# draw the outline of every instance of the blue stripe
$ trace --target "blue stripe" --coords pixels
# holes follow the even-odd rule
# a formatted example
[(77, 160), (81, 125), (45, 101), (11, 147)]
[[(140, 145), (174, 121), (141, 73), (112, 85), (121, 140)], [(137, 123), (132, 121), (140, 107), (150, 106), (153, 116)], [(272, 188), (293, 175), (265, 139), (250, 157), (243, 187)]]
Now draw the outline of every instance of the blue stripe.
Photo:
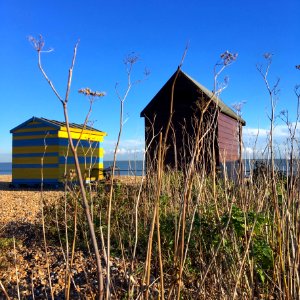
[(51, 153), (30, 153), (14, 154), (12, 156), (13, 158), (24, 157), (24, 158), (27, 157), (36, 157), (41, 158), (42, 156), (47, 157), (54, 157), (58, 156), (58, 152), (53, 152)]
[(46, 130), (42, 131), (28, 132), (14, 133), (14, 136), (29, 136), (27, 137), (38, 135), (55, 134), (59, 131), (56, 130)]
[[(13, 140), (13, 147), (24, 146), (37, 146), (52, 145), (68, 146), (69, 142), (67, 138), (45, 138), (47, 139), (41, 138), (37, 138), (39, 139), (25, 140)], [(84, 140), (81, 140), (78, 146), (85, 147), (99, 148), (100, 144), (100, 142), (92, 142)], [(74, 146), (77, 142), (77, 139), (73, 139)]]
[[(14, 169), (18, 169), (31, 168), (35, 169), (37, 168), (41, 169), (42, 167), (42, 165), (40, 164), (12, 164), (12, 168)], [(45, 164), (44, 163), (43, 168), (58, 168), (58, 164)]]
[[(26, 124), (26, 128), (25, 126), (22, 128), (17, 128), (20, 129), (34, 128), (49, 127), (53, 127), (51, 128), (55, 129), (57, 128), (53, 125), (52, 125), (45, 123), (42, 123), (38, 124), (30, 124), (32, 125)], [(59, 128), (59, 126), (56, 127)]]
[[(80, 140), (79, 145), (79, 147), (84, 147), (99, 148), (100, 144), (100, 142), (93, 142), (85, 140)], [(69, 144), (68, 138), (60, 138), (59, 141), (59, 145), (64, 146), (68, 146)], [(73, 139), (73, 142), (75, 146), (78, 140), (78, 139)]]
[(59, 139), (57, 138), (43, 139), (42, 137), (42, 139), (24, 140), (13, 140), (13, 147), (24, 146), (44, 146), (45, 144), (48, 145), (58, 145), (59, 141)]
[[(14, 179), (13, 178), (12, 183), (17, 184), (25, 184), (25, 183), (29, 184), (40, 183), (42, 182), (41, 179)], [(56, 179), (44, 179), (43, 182), (46, 183), (57, 183), (60, 182)]]
[[(103, 158), (95, 157), (78, 157), (79, 162), (80, 164), (89, 163), (87, 164), (94, 163), (103, 163)], [(59, 159), (59, 164), (65, 164), (67, 160), (67, 165), (68, 164), (74, 164), (75, 162), (74, 157), (67, 157), (67, 159), (63, 156), (60, 156)]]

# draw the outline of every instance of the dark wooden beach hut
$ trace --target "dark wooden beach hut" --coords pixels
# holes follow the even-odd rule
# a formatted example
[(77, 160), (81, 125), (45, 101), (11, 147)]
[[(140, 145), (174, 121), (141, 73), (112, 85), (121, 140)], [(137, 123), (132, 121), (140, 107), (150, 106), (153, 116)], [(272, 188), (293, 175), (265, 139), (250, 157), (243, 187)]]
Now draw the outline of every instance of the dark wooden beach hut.
[(167, 150), (165, 160), (165, 165), (174, 168), (184, 168), (190, 161), (195, 149), (195, 142), (198, 130), (200, 130), (200, 140), (201, 146), (196, 156), (196, 162), (200, 166), (204, 165), (207, 170), (211, 169), (211, 162), (214, 161), (218, 167), (222, 163), (229, 163), (238, 161), (241, 149), (239, 141), (242, 133), (242, 127), (246, 122), (230, 108), (219, 98), (213, 93), (181, 70), (175, 72), (154, 97), (142, 111), (140, 116), (145, 118), (145, 141), (147, 152), (147, 168), (153, 163), (157, 156), (158, 142), (158, 132), (165, 133), (170, 115), (170, 106), (172, 95), (172, 85), (173, 87), (173, 106), (171, 124), (167, 140)]
[[(58, 121), (45, 119), (44, 118), (33, 117), (9, 131), (12, 133), (12, 184), (17, 185), (26, 184), (24, 185), (46, 184), (56, 185), (61, 183), (65, 180), (67, 176), (74, 174), (75, 170), (74, 158), (70, 150), (66, 123)], [(103, 152), (102, 143), (106, 133), (91, 127), (80, 124), (71, 123), (69, 124), (71, 136), (75, 144), (79, 141), (77, 152), (82, 173), (86, 173), (85, 177), (91, 179), (92, 175), (100, 179), (103, 175)], [(93, 173), (98, 172), (98, 174)]]

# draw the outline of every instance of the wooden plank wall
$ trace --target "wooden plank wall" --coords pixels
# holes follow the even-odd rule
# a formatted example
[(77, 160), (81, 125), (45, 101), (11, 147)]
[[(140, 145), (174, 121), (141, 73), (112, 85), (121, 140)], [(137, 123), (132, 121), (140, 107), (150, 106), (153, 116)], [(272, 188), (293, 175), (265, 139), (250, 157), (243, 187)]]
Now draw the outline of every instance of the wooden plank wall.
[(220, 162), (228, 162), (235, 161), (239, 159), (239, 152), (238, 129), (238, 121), (222, 113), (220, 113), (218, 117), (218, 138), (219, 146)]

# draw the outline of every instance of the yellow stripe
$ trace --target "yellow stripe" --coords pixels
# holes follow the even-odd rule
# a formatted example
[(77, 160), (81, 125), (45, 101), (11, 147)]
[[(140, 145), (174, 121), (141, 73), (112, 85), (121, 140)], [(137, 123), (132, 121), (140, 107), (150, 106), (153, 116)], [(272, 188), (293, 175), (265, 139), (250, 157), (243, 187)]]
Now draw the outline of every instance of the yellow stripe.
[(16, 140), (22, 140), (37, 139), (41, 138), (41, 139), (45, 138), (47, 140), (49, 138), (57, 138), (57, 135), (56, 134), (52, 134), (48, 135), (47, 134), (43, 134), (43, 135), (23, 136), (14, 136), (13, 139)]
[[(92, 130), (84, 129), (83, 132), (85, 133), (89, 133), (99, 135), (106, 135), (106, 133), (97, 131), (96, 130)], [(76, 132), (81, 133), (82, 131), (82, 129), (78, 128), (70, 127), (70, 129), (72, 132)], [(67, 132), (67, 130), (66, 126), (62, 126), (61, 128), (60, 126), (60, 131), (64, 131)]]
[[(60, 167), (58, 167), (62, 170), (65, 170), (65, 167), (67, 170), (71, 169), (75, 169), (75, 164), (60, 164)], [(91, 168), (101, 168), (99, 169), (103, 168), (103, 163), (94, 163), (96, 164), (92, 164)], [(84, 171), (85, 171), (85, 170), (90, 168), (90, 164), (86, 164), (86, 167), (84, 164), (80, 164), (81, 169)]]
[[(51, 146), (47, 146), (46, 151), (44, 146), (16, 146), (12, 149), (13, 154), (17, 154), (36, 153), (44, 153), (44, 150), (46, 153), (59, 152), (60, 157), (61, 156), (65, 155), (68, 151), (68, 146), (60, 147), (57, 145), (49, 145)], [(84, 147), (80, 147), (80, 145), (77, 149), (77, 154), (80, 156), (85, 156), (83, 155), (90, 156), (91, 154), (96, 157), (98, 153), (99, 157), (103, 157), (104, 153), (104, 149), (101, 147), (102, 148)], [(70, 148), (69, 150), (69, 155), (72, 155)]]
[[(35, 153), (44, 153), (45, 149), (45, 147), (43, 146), (19, 146), (17, 147), (13, 147), (13, 154), (18, 154)], [(47, 146), (46, 151), (46, 153), (57, 152), (59, 147), (54, 145), (55, 146)]]
[[(104, 136), (108, 135), (104, 132), (100, 132), (95, 130), (91, 130), (85, 129), (84, 128), (83, 133), (97, 135)], [(73, 132), (81, 133), (83, 129), (75, 128), (70, 127), (70, 131)], [(61, 131), (67, 132), (67, 128), (65, 127), (61, 127), (60, 130)]]
[(52, 127), (38, 127), (36, 128), (29, 128), (19, 129), (14, 132), (14, 133), (29, 132), (43, 131), (52, 130), (56, 130), (56, 128)]
[[(13, 158), (12, 163), (15, 164), (41, 164), (41, 157), (33, 157), (27, 158), (21, 157), (23, 158)], [(57, 164), (58, 162), (58, 157), (44, 157), (43, 163), (46, 164), (52, 164), (50, 163)]]
[[(103, 163), (98, 163), (96, 164), (92, 164), (91, 168), (90, 169), (90, 165), (88, 163), (86, 166), (83, 164), (80, 165), (81, 169), (81, 171), (85, 172), (87, 170), (94, 168), (104, 169), (103, 168)], [(75, 164), (70, 164), (64, 165), (66, 164), (60, 164), (59, 168), (59, 172), (62, 173), (64, 173), (65, 170), (69, 171), (70, 170), (75, 170)]]
[[(99, 142), (103, 141), (104, 134), (95, 134), (95, 132), (87, 131), (83, 131), (82, 135), (81, 132), (82, 131), (77, 132), (73, 132), (72, 130), (71, 135), (72, 139), (78, 139), (80, 138), (82, 140), (101, 141)], [(61, 138), (68, 138), (68, 133), (65, 131), (59, 131), (58, 133), (58, 137)]]
[[(31, 169), (13, 168), (12, 173), (13, 180), (14, 179), (39, 179), (41, 178), (42, 170), (40, 169), (35, 169), (37, 168)], [(58, 171), (58, 169), (48, 168), (44, 168), (43, 171), (43, 178), (46, 179), (56, 179), (63, 180), (63, 178), (65, 171), (65, 167), (62, 165)], [(66, 166), (66, 171), (68, 175), (70, 171), (71, 170), (75, 170), (75, 166), (71, 164), (70, 164)], [(88, 172), (89, 171), (85, 170), (84, 166), (81, 166), (81, 170), (84, 177), (88, 177)], [(103, 169), (103, 164), (99, 164), (99, 169)], [(99, 177), (101, 180), (101, 174), (102, 172), (100, 171)], [(91, 174), (94, 175), (95, 177), (95, 174)]]
[[(12, 173), (12, 178), (15, 179), (40, 179), (41, 177), (41, 169), (34, 169), (36, 168), (31, 169), (13, 168)], [(47, 168), (43, 169), (43, 178), (46, 179), (57, 179), (58, 171), (57, 169), (50, 168)]]
[[(79, 156), (83, 156), (90, 157), (90, 156), (103, 158), (104, 152), (103, 148), (94, 148), (78, 147), (77, 150), (77, 155)], [(60, 156), (64, 156), (68, 154), (69, 157), (73, 157), (73, 154), (70, 148), (69, 150), (68, 147), (60, 147), (59, 152), (59, 154)]]
[(99, 148), (99, 156), (100, 158), (104, 156), (104, 150), (101, 146), (101, 148)]
[[(65, 165), (61, 164), (59, 168), (59, 178), (63, 178), (65, 173), (69, 176), (71, 170), (75, 173), (75, 165), (73, 164), (69, 164)], [(90, 168), (89, 164), (86, 166), (83, 165), (85, 164), (81, 164), (81, 172), (83, 176), (83, 177), (87, 177), (89, 173), (89, 168), (90, 170), (93, 168), (103, 169), (103, 163), (98, 163), (100, 164), (93, 164), (91, 168)], [(102, 176), (101, 178), (103, 178)]]

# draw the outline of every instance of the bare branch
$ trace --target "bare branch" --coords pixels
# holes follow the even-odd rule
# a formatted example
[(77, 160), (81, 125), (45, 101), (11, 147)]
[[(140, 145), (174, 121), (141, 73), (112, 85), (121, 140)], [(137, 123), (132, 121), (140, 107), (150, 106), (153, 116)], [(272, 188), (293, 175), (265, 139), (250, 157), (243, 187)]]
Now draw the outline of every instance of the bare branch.
[(67, 85), (65, 98), (64, 102), (67, 103), (68, 101), (70, 89), (72, 80), (73, 70), (76, 58), (77, 50), (79, 43), (79, 39), (75, 45), (73, 53), (73, 57), (70, 69), (69, 70), (68, 80)]
[(58, 92), (54, 86), (52, 82), (47, 75), (42, 66), (41, 59), (41, 52), (38, 52), (38, 66), (43, 75), (46, 80), (57, 97), (61, 102), (62, 103), (64, 102), (63, 98), (60, 96)]
[[(82, 198), (82, 206), (84, 210), (88, 225), (94, 250), (95, 257), (97, 266), (98, 284), (98, 297), (100, 300), (103, 299), (103, 280), (101, 260), (100, 254), (98, 249), (98, 245), (93, 222), (91, 213), (84, 184), (83, 176), (77, 152), (77, 144), (75, 148), (71, 133), (69, 119), (68, 110), (67, 106), (69, 95), (72, 79), (73, 70), (75, 62), (78, 44), (80, 42), (77, 42), (74, 48), (73, 58), (69, 72), (67, 86), (64, 100), (59, 94), (43, 69), (41, 61), (41, 53), (44, 46), (44, 41), (41, 35), (38, 41), (33, 38), (29, 39), (33, 45), (38, 54), (38, 66), (42, 73), (44, 77), (57, 97), (60, 101), (63, 107), (63, 109), (68, 137), (69, 145), (71, 150), (73, 154), (75, 167), (81, 194)], [(85, 121), (85, 126), (91, 110), (92, 102), (90, 104), (90, 109), (87, 117)], [(83, 89), (82, 92), (87, 91)]]
[[(47, 75), (42, 66), (41, 57), (41, 53), (44, 52), (43, 49), (45, 43), (43, 38), (41, 34), (38, 39), (36, 39), (33, 37), (32, 36), (28, 37), (28, 39), (32, 44), (34, 48), (37, 52), (38, 56), (38, 66), (44, 77), (59, 100), (60, 100), (62, 104), (64, 101), (62, 97), (60, 96), (58, 92), (54, 86), (52, 82)], [(47, 52), (51, 52), (53, 50), (48, 50), (50, 51), (46, 51)]]
[(228, 51), (226, 51), (220, 55), (221, 61), (217, 62), (214, 67), (214, 82), (213, 95), (212, 99), (215, 95), (217, 96), (228, 86), (229, 78), (226, 76), (221, 84), (217, 83), (217, 79), (224, 70), (226, 68), (230, 65), (237, 60), (238, 54), (236, 53), (232, 53), (227, 50)]
[(239, 116), (241, 116), (241, 112), (243, 107), (246, 102), (245, 100), (237, 103), (234, 103), (232, 106)]
[(124, 103), (131, 89), (133, 84), (137, 83), (140, 81), (131, 82), (131, 75), (134, 64), (139, 60), (139, 56), (132, 52), (124, 58), (124, 63), (126, 67), (127, 79), (127, 86), (125, 91), (123, 95), (121, 95), (118, 89), (118, 83), (116, 83), (115, 88), (116, 94), (120, 102), (119, 125), (119, 129), (116, 146), (115, 147), (113, 157), (113, 161), (111, 181), (109, 196), (108, 210), (107, 233), (107, 264), (106, 269), (107, 273), (106, 282), (106, 298), (110, 299), (111, 294), (110, 287), (110, 261), (111, 239), (111, 219), (112, 201), (113, 195), (114, 177), (115, 173), (116, 165), (117, 154), (120, 142), (123, 129), (124, 121)]
[(89, 119), (90, 115), (91, 114), (93, 105), (96, 100), (96, 98), (99, 98), (105, 96), (105, 92), (101, 92), (95, 91), (94, 92), (89, 88), (82, 88), (84, 89), (80, 89), (78, 92), (86, 96), (88, 96), (89, 102), (89, 109), (87, 114), (86, 115), (85, 119), (80, 135), (76, 144), (75, 149), (77, 149), (81, 139), (84, 129), (85, 129)]
[(188, 41), (184, 50), (180, 63), (178, 67), (179, 68), (181, 68), (185, 59), (185, 58), (187, 54), (187, 52), (189, 48), (189, 41)]

